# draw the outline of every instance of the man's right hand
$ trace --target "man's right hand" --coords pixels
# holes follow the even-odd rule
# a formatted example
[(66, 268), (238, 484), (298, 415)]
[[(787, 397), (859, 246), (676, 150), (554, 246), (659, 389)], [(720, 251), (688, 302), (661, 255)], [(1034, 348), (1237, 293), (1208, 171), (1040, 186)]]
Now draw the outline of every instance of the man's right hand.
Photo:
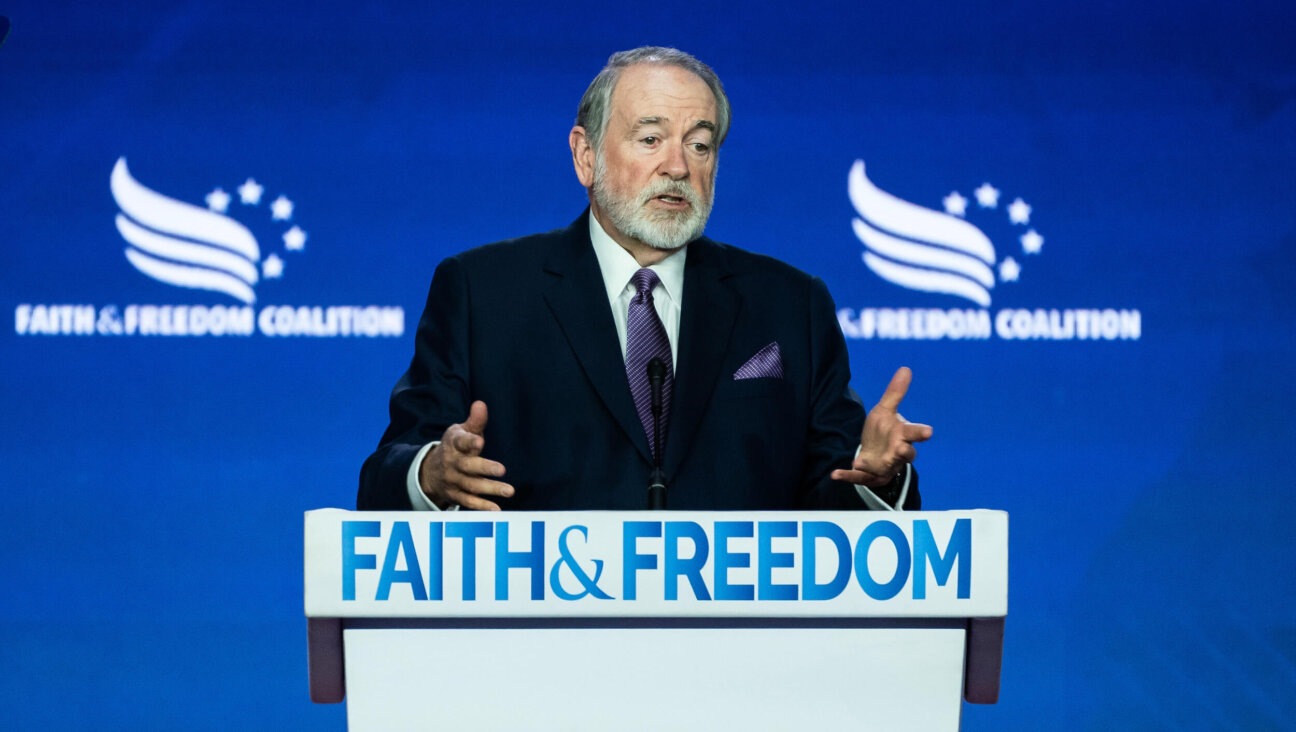
[(442, 509), (455, 505), (472, 510), (501, 510), (497, 504), (481, 496), (508, 497), (514, 494), (513, 486), (493, 479), (504, 476), (505, 468), (501, 463), (480, 457), (484, 444), (484, 431), (487, 420), (487, 407), (483, 401), (474, 401), (464, 423), (451, 425), (445, 432), (440, 443), (426, 455), (419, 470), (419, 486), (427, 497)]

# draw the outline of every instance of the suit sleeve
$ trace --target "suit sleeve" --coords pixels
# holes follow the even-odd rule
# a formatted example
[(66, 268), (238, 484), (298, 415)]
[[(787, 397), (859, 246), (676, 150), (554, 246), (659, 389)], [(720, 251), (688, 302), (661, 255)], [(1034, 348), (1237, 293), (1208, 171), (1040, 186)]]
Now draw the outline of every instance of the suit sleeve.
[(358, 510), (408, 510), (412, 508), (407, 487), (408, 474), (415, 456), (425, 444), (439, 439), (448, 427), (465, 419), (471, 402), (469, 385), (470, 297), (467, 273), (460, 262), (453, 257), (442, 261), (434, 274), (424, 310), (416, 330), (414, 358), (393, 389), (389, 403), (390, 422), (377, 448), (366, 460), (361, 469), (357, 503)]
[[(850, 388), (850, 369), (846, 344), (836, 317), (836, 308), (823, 282), (818, 278), (811, 278), (808, 313), (808, 331), (812, 376), (810, 396), (811, 407), (802, 490), (802, 502), (806, 508), (841, 510), (863, 509), (868, 508), (853, 484), (831, 480), (831, 470), (849, 468), (859, 444), (866, 409)], [(917, 472), (911, 468), (903, 510), (918, 510), (921, 506)], [(873, 493), (893, 504), (901, 492), (897, 484), (876, 489)]]

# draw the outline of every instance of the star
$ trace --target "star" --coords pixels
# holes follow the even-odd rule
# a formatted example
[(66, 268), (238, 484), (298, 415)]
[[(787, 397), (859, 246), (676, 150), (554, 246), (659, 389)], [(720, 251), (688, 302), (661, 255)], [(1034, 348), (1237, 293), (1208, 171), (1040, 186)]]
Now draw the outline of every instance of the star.
[(999, 270), (1001, 282), (1010, 282), (1017, 281), (1020, 273), (1020, 267), (1016, 261), (1011, 257), (1007, 257), (1000, 263)]
[(1032, 208), (1018, 196), (1008, 207), (1008, 211), (1010, 222), (1014, 224), (1028, 224)]
[(987, 182), (975, 189), (974, 194), (981, 208), (997, 208), (1000, 191)]
[(279, 195), (271, 204), (272, 220), (289, 220), (292, 215), (294, 206), (292, 202), (283, 195)]
[(275, 254), (272, 254), (262, 262), (262, 274), (268, 279), (275, 279), (281, 277), (284, 269), (284, 261)]
[(219, 213), (225, 213), (231, 200), (231, 196), (218, 187), (206, 196), (205, 200), (209, 209)]
[(286, 249), (290, 251), (299, 251), (303, 249), (308, 235), (295, 224), (292, 228), (283, 234), (283, 239)]
[(238, 187), (241, 203), (251, 205), (258, 205), (260, 201), (264, 188), (253, 179), (249, 177), (245, 183)]
[(1039, 254), (1045, 239), (1032, 228), (1025, 234), (1020, 237), (1020, 239), (1024, 253), (1029, 254)]
[(960, 217), (964, 217), (968, 200), (957, 191), (953, 191), (943, 199), (943, 205), (946, 213)]

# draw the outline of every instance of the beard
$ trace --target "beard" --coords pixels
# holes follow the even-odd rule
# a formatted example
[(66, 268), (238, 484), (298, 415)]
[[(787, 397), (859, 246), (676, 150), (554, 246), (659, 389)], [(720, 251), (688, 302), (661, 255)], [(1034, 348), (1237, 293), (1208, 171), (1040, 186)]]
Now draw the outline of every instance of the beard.
[[(678, 249), (701, 236), (709, 217), (714, 195), (714, 173), (711, 199), (704, 202), (687, 181), (665, 179), (655, 180), (632, 198), (613, 190), (608, 186), (606, 164), (601, 152), (596, 155), (596, 165), (592, 189), (595, 200), (610, 220), (610, 224), (623, 234), (638, 240), (656, 249), (669, 250)], [(655, 210), (647, 208), (648, 202), (663, 194), (683, 199), (690, 205), (683, 211)]]

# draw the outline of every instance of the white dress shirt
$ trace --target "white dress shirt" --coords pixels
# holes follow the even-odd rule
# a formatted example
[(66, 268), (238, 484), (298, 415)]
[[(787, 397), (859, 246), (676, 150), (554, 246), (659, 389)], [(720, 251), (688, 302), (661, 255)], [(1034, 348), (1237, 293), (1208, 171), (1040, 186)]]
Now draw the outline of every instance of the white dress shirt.
[[(589, 218), (589, 234), (604, 281), (620, 344), (623, 360), (626, 356), (628, 307), (636, 292), (631, 278), (641, 268), (633, 256), (607, 234), (591, 210)], [(684, 246), (650, 268), (660, 279), (653, 291), (654, 306), (667, 334), (672, 353), (673, 369), (677, 365), (679, 328), (683, 294), (684, 270), (688, 247)], [(423, 446), (416, 455), (407, 474), (407, 488), (412, 506), (417, 510), (440, 510), (424, 493), (419, 484), (419, 469), (425, 457), (440, 442), (434, 441)], [(897, 510), (884, 502), (865, 486), (857, 485), (857, 490), (862, 500), (872, 508), (882, 510)], [(903, 506), (910, 482), (911, 468), (906, 464), (904, 483), (896, 506)]]

